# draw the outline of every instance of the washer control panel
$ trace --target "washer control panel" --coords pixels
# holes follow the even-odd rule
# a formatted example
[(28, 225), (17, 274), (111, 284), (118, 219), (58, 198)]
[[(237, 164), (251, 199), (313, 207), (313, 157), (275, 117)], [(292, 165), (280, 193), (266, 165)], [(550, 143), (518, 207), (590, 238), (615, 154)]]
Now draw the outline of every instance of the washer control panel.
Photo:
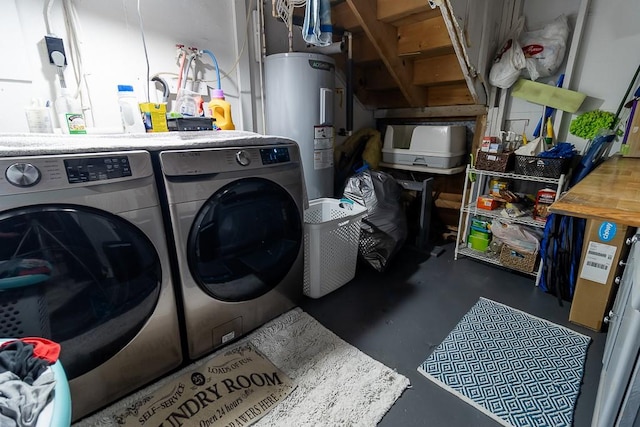
[(127, 156), (103, 156), (99, 157), (92, 157), (82, 158), (64, 159), (65, 170), (69, 184), (106, 180), (132, 176), (131, 166)]
[(12, 194), (23, 194), (82, 187), (97, 186), (153, 176), (153, 171), (149, 153), (141, 150), (134, 150), (125, 152), (66, 154), (57, 154), (17, 157), (0, 158), (0, 197)]
[(41, 178), (41, 172), (37, 167), (30, 163), (13, 163), (6, 169), (5, 174), (7, 181), (11, 184), (18, 187), (30, 187), (38, 183)]
[(236, 152), (235, 158), (237, 163), (242, 166), (247, 166), (251, 163), (251, 159), (248, 153), (244, 150), (239, 150), (241, 151)]

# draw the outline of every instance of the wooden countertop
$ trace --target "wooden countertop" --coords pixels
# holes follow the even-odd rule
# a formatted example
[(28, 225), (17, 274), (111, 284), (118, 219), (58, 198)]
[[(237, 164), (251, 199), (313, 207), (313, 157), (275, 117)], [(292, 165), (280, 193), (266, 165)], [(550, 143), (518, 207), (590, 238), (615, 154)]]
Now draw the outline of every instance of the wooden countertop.
[(584, 218), (602, 219), (640, 228), (640, 158), (626, 158), (619, 156), (614, 156), (604, 162), (563, 195), (549, 207), (550, 212)]

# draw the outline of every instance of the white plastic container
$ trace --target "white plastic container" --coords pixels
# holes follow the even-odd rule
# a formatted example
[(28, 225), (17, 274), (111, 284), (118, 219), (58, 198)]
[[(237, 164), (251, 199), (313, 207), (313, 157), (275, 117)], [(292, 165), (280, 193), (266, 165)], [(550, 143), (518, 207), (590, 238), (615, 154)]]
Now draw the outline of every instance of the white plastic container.
[(123, 129), (124, 133), (147, 133), (142, 118), (142, 114), (140, 110), (138, 100), (134, 93), (132, 85), (118, 85), (118, 95)]
[(319, 298), (339, 288), (354, 278), (357, 261), (361, 221), (367, 212), (366, 208), (356, 203), (341, 203), (339, 199), (322, 198), (309, 201), (309, 207), (304, 213), (304, 274), (303, 293), (312, 298)]
[(419, 125), (417, 126), (387, 126), (382, 152), (384, 162), (403, 165), (422, 166), (434, 168), (449, 169), (460, 165), (464, 162), (466, 155), (466, 126), (439, 126)]
[(50, 107), (43, 105), (42, 101), (38, 99), (33, 99), (31, 105), (25, 108), (28, 126), (31, 133), (53, 133), (53, 126), (50, 113)]
[(71, 95), (67, 88), (61, 88), (54, 107), (57, 115), (62, 132), (66, 134), (86, 134), (86, 126), (83, 112), (80, 103), (75, 99)]

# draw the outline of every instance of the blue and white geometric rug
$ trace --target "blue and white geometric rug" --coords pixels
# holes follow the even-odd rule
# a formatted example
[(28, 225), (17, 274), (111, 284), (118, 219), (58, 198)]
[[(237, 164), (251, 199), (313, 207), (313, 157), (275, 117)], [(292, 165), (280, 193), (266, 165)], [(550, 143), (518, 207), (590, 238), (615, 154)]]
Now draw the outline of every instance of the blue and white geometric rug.
[(591, 339), (574, 331), (485, 298), (480, 298), (447, 337), (419, 367), (418, 371), (434, 382), (477, 408), (505, 426), (521, 427), (526, 426), (571, 426), (576, 402), (580, 389), (587, 349)]

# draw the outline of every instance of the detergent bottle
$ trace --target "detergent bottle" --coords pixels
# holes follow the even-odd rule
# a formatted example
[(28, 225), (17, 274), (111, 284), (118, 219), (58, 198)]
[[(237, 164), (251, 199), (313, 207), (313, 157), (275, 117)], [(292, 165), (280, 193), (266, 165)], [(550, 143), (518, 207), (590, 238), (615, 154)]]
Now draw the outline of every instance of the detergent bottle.
[(137, 98), (134, 93), (133, 87), (129, 85), (118, 85), (118, 99), (121, 115), (121, 120), (124, 133), (145, 133), (146, 129), (142, 119), (142, 117)]
[(230, 104), (224, 99), (224, 92), (220, 89), (214, 89), (212, 92), (212, 98), (208, 105), (212, 118), (214, 118), (216, 127), (223, 130), (236, 130), (232, 120)]
[(59, 89), (59, 94), (55, 102), (55, 108), (62, 132), (66, 134), (87, 134), (86, 129), (84, 116), (82, 108), (80, 104), (71, 94), (67, 87)]

